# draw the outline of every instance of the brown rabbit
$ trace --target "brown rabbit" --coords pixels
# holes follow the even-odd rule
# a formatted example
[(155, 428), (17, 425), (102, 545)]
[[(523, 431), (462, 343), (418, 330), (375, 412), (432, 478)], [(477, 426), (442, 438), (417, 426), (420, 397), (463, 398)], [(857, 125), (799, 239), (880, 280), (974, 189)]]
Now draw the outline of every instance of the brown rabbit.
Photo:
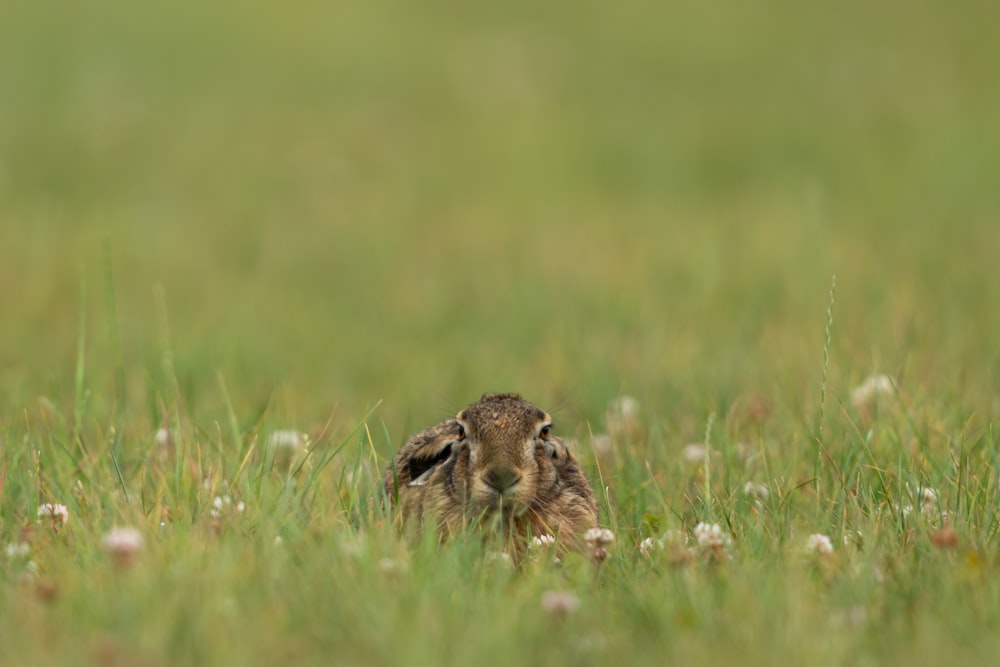
[(519, 553), (530, 536), (553, 535), (563, 545), (580, 547), (582, 533), (597, 526), (597, 507), (594, 492), (569, 449), (551, 433), (551, 416), (516, 394), (487, 394), (451, 418), (412, 436), (399, 450), (385, 473), (385, 491), (406, 517), (434, 521), (442, 539), (467, 527), (478, 525), (496, 526), (516, 542)]

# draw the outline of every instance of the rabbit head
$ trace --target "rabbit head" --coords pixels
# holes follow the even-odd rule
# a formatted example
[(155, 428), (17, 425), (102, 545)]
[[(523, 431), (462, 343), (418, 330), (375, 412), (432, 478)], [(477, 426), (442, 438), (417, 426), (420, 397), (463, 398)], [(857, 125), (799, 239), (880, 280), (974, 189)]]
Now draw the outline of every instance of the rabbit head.
[(450, 419), (415, 435), (401, 448), (386, 474), (385, 487), (391, 499), (397, 496), (405, 515), (433, 515), (443, 535), (462, 527), (497, 518), (511, 532), (525, 535), (576, 534), (596, 525), (596, 503), (592, 489), (567, 448), (551, 431), (551, 418), (547, 413), (515, 394), (487, 394)]
[(545, 448), (550, 437), (551, 419), (548, 414), (514, 394), (487, 394), (477, 403), (471, 405), (457, 415), (460, 443), (468, 449), (467, 469), (465, 477), (471, 513), (487, 513), (498, 510), (520, 516), (531, 506), (543, 472), (535, 453), (538, 448)]

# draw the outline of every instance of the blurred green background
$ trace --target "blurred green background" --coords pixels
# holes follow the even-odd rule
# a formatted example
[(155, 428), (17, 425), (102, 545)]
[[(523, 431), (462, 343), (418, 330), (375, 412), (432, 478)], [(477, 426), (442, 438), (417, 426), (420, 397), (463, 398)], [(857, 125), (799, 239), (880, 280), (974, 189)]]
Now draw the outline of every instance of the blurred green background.
[(86, 312), (87, 381), (95, 420), (115, 410), (117, 353), (106, 285), (114, 285), (132, 429), (155, 429), (168, 337), (181, 395), (188, 412), (203, 425), (223, 418), (220, 372), (242, 418), (266, 403), (291, 426), (315, 430), (336, 406), (337, 423), (348, 429), (375, 403), (394, 440), (455, 410), (488, 390), (518, 390), (580, 433), (620, 391), (638, 396), (650, 420), (684, 438), (698, 437), (706, 414), (760, 397), (801, 417), (817, 408), (830, 277), (838, 276), (830, 374), (834, 401), (870, 372), (892, 372), (912, 391), (950, 398), (963, 414), (1000, 415), (1000, 186), (999, 4), (992, 2), (756, 2), (349, 3), (39, 2), (5, 3), (0, 32), (0, 419), (11, 422), (43, 395), (71, 413), (82, 293)]

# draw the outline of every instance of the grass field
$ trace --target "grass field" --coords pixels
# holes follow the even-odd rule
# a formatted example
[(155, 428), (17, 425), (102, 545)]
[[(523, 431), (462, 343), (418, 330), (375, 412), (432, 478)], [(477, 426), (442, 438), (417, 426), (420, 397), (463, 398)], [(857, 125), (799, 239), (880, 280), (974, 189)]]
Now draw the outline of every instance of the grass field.
[[(291, 3), (97, 2), (14, 2), (0, 24), (0, 664), (18, 665), (770, 664), (847, 665), (993, 664), (1000, 653), (1000, 127), (1000, 5), (988, 2), (893, 2), (507, 3)], [(476, 539), (411, 541), (399, 536), (378, 495), (381, 467), (408, 435), (454, 413), (486, 391), (516, 391), (551, 412), (600, 492), (601, 522), (616, 534), (606, 562), (540, 552), (517, 570)], [(105, 542), (113, 527), (136, 528), (141, 547), (127, 535)]]

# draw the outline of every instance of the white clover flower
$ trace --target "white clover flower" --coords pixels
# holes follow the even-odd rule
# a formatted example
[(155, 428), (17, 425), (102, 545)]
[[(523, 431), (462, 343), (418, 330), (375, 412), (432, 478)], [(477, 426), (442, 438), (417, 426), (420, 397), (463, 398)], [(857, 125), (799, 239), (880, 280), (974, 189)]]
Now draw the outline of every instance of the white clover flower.
[(166, 447), (170, 445), (173, 439), (170, 430), (165, 427), (161, 427), (154, 433), (154, 442), (161, 447)]
[(857, 530), (853, 533), (844, 533), (842, 540), (844, 546), (849, 546), (854, 543), (860, 546), (863, 542), (863, 533), (859, 530)]
[[(300, 467), (297, 463), (305, 464), (309, 457), (309, 436), (294, 429), (280, 429), (269, 433), (267, 440), (267, 448), (272, 452), (273, 460), (273, 465), (276, 470), (287, 472), (297, 471)], [(349, 476), (353, 471), (348, 471)]]
[(591, 548), (595, 548), (609, 545), (614, 542), (615, 538), (614, 534), (610, 529), (592, 528), (585, 532), (584, 539)]
[(633, 419), (637, 417), (640, 409), (639, 401), (630, 395), (622, 395), (612, 400), (609, 404), (608, 409), (608, 413), (627, 419)]
[(52, 520), (53, 525), (69, 522), (69, 510), (67, 510), (65, 505), (61, 505), (56, 503), (45, 503), (38, 506), (38, 521), (47, 518)]
[(639, 550), (642, 555), (649, 556), (655, 552), (662, 551), (668, 547), (675, 549), (683, 549), (687, 540), (684, 533), (670, 529), (666, 531), (660, 538), (648, 537), (642, 540), (639, 545)]
[(297, 430), (289, 429), (279, 429), (270, 433), (268, 440), (268, 446), (276, 449), (285, 448), (297, 450), (303, 447), (307, 441), (307, 436)]
[(744, 495), (753, 496), (762, 500), (769, 498), (769, 489), (765, 484), (752, 481), (747, 481), (744, 485), (743, 489)]
[(548, 534), (533, 537), (529, 545), (529, 549), (543, 549), (552, 546), (556, 543), (556, 538)]
[(686, 444), (683, 450), (682, 455), (684, 460), (688, 463), (693, 464), (698, 464), (703, 463), (709, 458), (709, 450), (705, 445), (697, 443)]
[(939, 500), (939, 495), (937, 490), (929, 487), (917, 486), (915, 491), (907, 483), (907, 491), (915, 496), (920, 501), (920, 511), (929, 511), (937, 508)]
[(729, 535), (722, 530), (719, 524), (709, 524), (705, 522), (699, 522), (694, 529), (694, 534), (699, 548), (703, 549), (721, 549), (731, 545), (731, 539)]
[(30, 544), (23, 542), (9, 543), (5, 548), (5, 554), (7, 558), (13, 560), (23, 558), (28, 556), (30, 552)]
[(592, 439), (592, 446), (595, 453), (599, 456), (606, 456), (612, 452), (612, 440), (611, 435), (602, 433), (603, 434), (593, 434)]
[(209, 513), (211, 517), (217, 519), (222, 517), (224, 511), (232, 510), (239, 514), (245, 511), (246, 505), (242, 500), (234, 504), (231, 496), (226, 495), (213, 497), (212, 508)]
[(734, 449), (738, 457), (742, 460), (747, 461), (758, 456), (758, 451), (756, 447), (746, 442), (740, 442), (736, 444)]
[(586, 635), (581, 637), (575, 642), (577, 651), (574, 652), (595, 654), (596, 653), (601, 653), (606, 650), (608, 643), (607, 639), (601, 632), (592, 630)]
[(352, 559), (361, 560), (367, 556), (365, 541), (362, 535), (359, 534), (344, 538), (339, 541), (339, 547), (342, 554), (347, 557)]
[(615, 537), (613, 532), (607, 529), (597, 528), (592, 528), (585, 533), (584, 538), (590, 549), (590, 555), (595, 564), (599, 565), (605, 561), (609, 556), (609, 552), (605, 547), (610, 546), (614, 541)]
[(19, 576), (19, 580), (23, 583), (30, 584), (35, 582), (38, 569), (37, 564), (32, 560), (28, 560), (24, 565), (22, 570)]
[(635, 431), (638, 425), (639, 402), (631, 396), (623, 395), (610, 401), (605, 416), (606, 425), (610, 434), (615, 435), (625, 435)]
[(131, 527), (113, 527), (102, 539), (102, 547), (112, 558), (118, 566), (124, 568), (130, 566), (136, 556), (142, 548), (144, 543), (143, 537), (138, 529)]
[(854, 605), (847, 610), (844, 618), (849, 626), (856, 627), (863, 625), (868, 620), (868, 613), (864, 606), (860, 605)]
[(806, 544), (806, 551), (816, 555), (828, 555), (834, 553), (834, 548), (831, 540), (827, 535), (821, 534), (813, 534), (808, 537)]
[(513, 566), (513, 561), (510, 555), (505, 551), (498, 552), (496, 551), (491, 551), (485, 554), (485, 561), (489, 563), (498, 563), (505, 566)]
[(114, 527), (102, 537), (102, 546), (105, 550), (110, 552), (123, 551), (130, 551), (134, 552), (142, 548), (143, 544), (143, 537), (138, 529), (131, 527)]
[(572, 592), (546, 591), (541, 595), (541, 605), (544, 611), (559, 619), (577, 611), (580, 606), (580, 599)]
[(851, 395), (851, 403), (858, 409), (866, 408), (879, 399), (884, 399), (892, 397), (896, 391), (896, 382), (892, 377), (882, 374), (868, 376), (859, 386), (852, 390)]
[(894, 502), (889, 504), (892, 510), (899, 513), (905, 519), (909, 519), (912, 515), (916, 515), (932, 523), (941, 525), (948, 520), (949, 513), (941, 508), (938, 491), (932, 488), (917, 486), (916, 490), (907, 483), (906, 488), (907, 492), (904, 497), (908, 498), (915, 497), (917, 501), (916, 505), (909, 504), (901, 505)]
[(651, 537), (646, 537), (639, 543), (639, 551), (644, 556), (648, 556), (653, 552), (662, 550), (665, 544), (663, 539), (655, 539)]
[(405, 563), (396, 559), (388, 557), (384, 557), (379, 560), (378, 565), (379, 570), (385, 574), (392, 575), (406, 570), (406, 566)]
[(46, 519), (50, 520), (53, 530), (58, 532), (68, 521), (69, 517), (67, 507), (62, 504), (46, 503), (39, 506), (37, 510), (37, 517), (39, 521)]
[(868, 613), (864, 606), (860, 605), (856, 605), (843, 609), (835, 611), (830, 614), (830, 620), (832, 625), (838, 627), (857, 628), (865, 624), (868, 619)]

